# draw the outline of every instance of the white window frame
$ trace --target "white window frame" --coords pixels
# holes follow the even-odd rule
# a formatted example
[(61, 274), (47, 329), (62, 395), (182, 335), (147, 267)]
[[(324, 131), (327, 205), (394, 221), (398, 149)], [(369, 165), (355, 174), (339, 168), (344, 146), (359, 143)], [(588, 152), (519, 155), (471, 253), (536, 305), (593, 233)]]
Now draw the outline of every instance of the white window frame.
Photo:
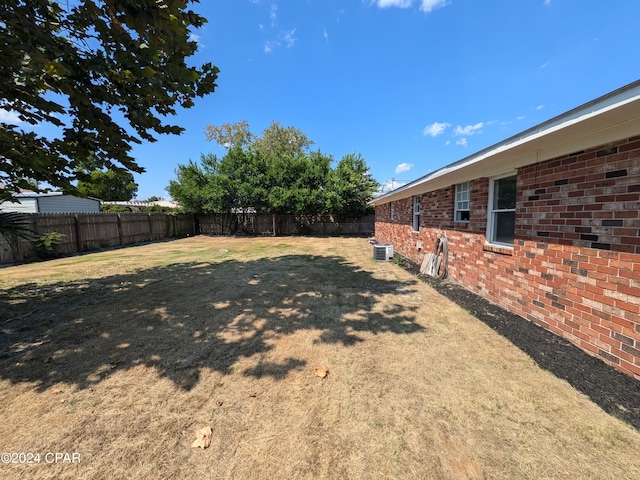
[[(470, 214), (470, 192), (471, 194), (470, 182), (463, 182), (455, 185), (455, 201), (454, 218), (456, 222), (461, 222), (468, 223)], [(467, 219), (461, 219), (462, 212), (467, 212)], [(464, 198), (459, 198), (464, 195)]]
[(391, 201), (390, 204), (390, 218), (391, 220), (395, 220), (395, 201)]
[(415, 231), (419, 231), (420, 225), (420, 202), (421, 196), (417, 195), (413, 197), (413, 221), (412, 223), (414, 232)]
[[(516, 211), (515, 204), (513, 209), (494, 209), (495, 183), (503, 178), (516, 177), (516, 172), (510, 173), (496, 177), (490, 178), (489, 189), (489, 194), (487, 210), (487, 220), (486, 241), (490, 244), (500, 245), (502, 246), (513, 247), (513, 243), (499, 242), (495, 240), (495, 231), (496, 225), (495, 218), (497, 213), (514, 212)], [(514, 225), (514, 241), (515, 239), (515, 223)], [(517, 177), (516, 179), (516, 185), (517, 183)]]

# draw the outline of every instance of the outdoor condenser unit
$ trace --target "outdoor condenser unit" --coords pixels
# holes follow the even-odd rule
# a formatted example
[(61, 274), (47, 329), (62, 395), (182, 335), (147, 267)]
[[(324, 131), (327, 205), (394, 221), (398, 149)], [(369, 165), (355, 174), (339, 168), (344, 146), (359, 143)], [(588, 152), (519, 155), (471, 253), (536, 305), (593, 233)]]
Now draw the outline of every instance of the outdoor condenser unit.
[(392, 245), (386, 244), (374, 244), (373, 247), (374, 260), (381, 261), (387, 261), (393, 259), (394, 253)]

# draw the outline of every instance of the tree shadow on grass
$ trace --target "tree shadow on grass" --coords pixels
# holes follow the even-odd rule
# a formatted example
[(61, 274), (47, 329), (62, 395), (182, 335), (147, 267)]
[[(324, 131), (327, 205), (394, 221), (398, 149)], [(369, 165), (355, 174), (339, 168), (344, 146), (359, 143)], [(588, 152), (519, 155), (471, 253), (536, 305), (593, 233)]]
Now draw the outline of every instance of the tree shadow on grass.
[[(382, 280), (336, 256), (289, 255), (280, 257), (247, 261), (228, 260), (220, 262), (186, 263), (140, 270), (134, 273), (43, 285), (25, 284), (0, 292), (0, 376), (15, 383), (31, 382), (41, 391), (61, 382), (87, 388), (106, 379), (115, 372), (142, 365), (152, 368), (184, 390), (192, 389), (206, 370), (227, 373), (242, 359), (271, 351), (279, 339), (303, 330), (313, 331), (316, 343), (342, 344), (345, 348), (365, 340), (363, 332), (408, 334), (425, 330), (415, 320), (415, 309), (396, 303), (385, 309), (376, 308), (381, 295), (409, 293), (411, 284)], [(291, 371), (305, 368), (306, 359), (290, 357), (282, 363), (261, 363), (244, 371), (245, 376), (283, 378)]]

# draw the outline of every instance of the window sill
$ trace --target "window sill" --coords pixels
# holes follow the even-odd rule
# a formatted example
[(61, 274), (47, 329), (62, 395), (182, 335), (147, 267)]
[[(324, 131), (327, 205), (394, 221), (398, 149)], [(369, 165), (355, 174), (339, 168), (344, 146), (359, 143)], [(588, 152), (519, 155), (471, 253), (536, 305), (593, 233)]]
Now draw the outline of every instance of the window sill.
[(505, 245), (501, 245), (491, 244), (485, 243), (483, 246), (483, 250), (485, 251), (507, 255), (512, 256), (513, 254), (513, 247), (510, 247)]

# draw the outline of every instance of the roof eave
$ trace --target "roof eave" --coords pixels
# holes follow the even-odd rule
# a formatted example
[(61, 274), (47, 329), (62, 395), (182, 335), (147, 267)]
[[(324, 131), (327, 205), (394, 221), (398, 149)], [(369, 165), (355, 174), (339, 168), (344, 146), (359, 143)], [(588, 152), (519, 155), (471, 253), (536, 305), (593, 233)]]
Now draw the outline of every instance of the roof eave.
[(549, 120), (469, 156), (445, 166), (395, 190), (374, 199), (368, 203), (374, 206), (482, 177), (496, 176), (529, 164), (636, 135), (640, 132), (640, 80), (628, 85)]

